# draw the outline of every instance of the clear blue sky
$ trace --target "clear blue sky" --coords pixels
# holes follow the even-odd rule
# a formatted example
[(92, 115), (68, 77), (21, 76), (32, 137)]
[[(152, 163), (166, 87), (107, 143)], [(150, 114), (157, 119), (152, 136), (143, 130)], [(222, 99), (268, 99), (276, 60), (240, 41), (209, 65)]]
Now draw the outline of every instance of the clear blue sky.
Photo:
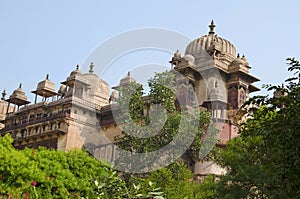
[[(288, 75), (285, 62), (286, 57), (295, 57), (300, 59), (300, 30), (299, 21), (300, 1), (249, 1), (245, 2), (237, 1), (168, 1), (160, 0), (144, 1), (140, 0), (108, 1), (96, 0), (84, 1), (70, 0), (18, 1), (0, 1), (0, 52), (1, 64), (0, 91), (6, 89), (9, 95), (22, 82), (27, 95), (31, 101), (34, 95), (29, 92), (36, 88), (37, 83), (45, 78), (46, 74), (50, 73), (50, 79), (56, 83), (56, 88), (60, 87), (59, 83), (65, 79), (77, 64), (82, 64), (94, 48), (114, 35), (134, 29), (146, 27), (158, 27), (177, 31), (193, 39), (207, 34), (210, 21), (214, 19), (216, 26), (216, 33), (220, 36), (229, 40), (234, 44), (238, 52), (245, 54), (252, 68), (251, 73), (261, 79), (261, 83), (255, 84), (259, 87), (264, 83), (281, 83)], [(123, 63), (119, 61), (119, 67), (126, 67), (125, 64), (131, 64), (128, 60)], [(115, 83), (112, 79), (105, 79), (110, 85)], [(169, 58), (164, 63), (168, 65)]]

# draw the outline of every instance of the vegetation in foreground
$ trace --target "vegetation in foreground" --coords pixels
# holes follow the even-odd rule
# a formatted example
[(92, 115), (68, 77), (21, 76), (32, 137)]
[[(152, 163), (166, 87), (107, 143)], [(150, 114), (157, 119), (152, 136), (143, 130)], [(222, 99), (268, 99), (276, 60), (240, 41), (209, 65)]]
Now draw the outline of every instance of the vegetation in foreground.
[[(176, 162), (165, 168), (150, 173), (148, 177), (143, 178), (123, 173), (122, 175), (113, 169), (106, 163), (97, 160), (90, 156), (84, 151), (74, 150), (67, 152), (45, 149), (46, 148), (17, 150), (12, 146), (12, 138), (8, 135), (0, 138), (0, 158), (1, 162), (0, 169), (0, 198), (23, 198), (27, 199), (32, 198), (101, 198), (105, 199), (120, 198), (139, 198), (157, 196), (162, 196), (165, 198), (179, 199), (186, 198), (205, 198), (205, 194), (211, 194), (209, 188), (208, 183), (202, 185), (195, 183), (190, 180), (193, 176), (189, 169), (182, 163)], [(207, 178), (207, 183), (212, 181), (212, 178)]]
[(230, 141), (227, 145), (225, 150), (220, 150), (216, 157), (218, 163), (227, 169), (228, 173), (222, 177), (218, 184), (217, 193), (217, 198), (277, 198), (300, 198), (300, 125), (299, 121), (300, 115), (300, 63), (293, 58), (288, 60), (288, 70), (294, 73), (293, 77), (286, 80), (286, 86), (265, 86), (270, 91), (275, 91), (274, 96), (257, 96), (252, 98), (245, 106), (250, 104), (259, 107), (254, 113), (248, 112), (250, 118), (241, 126), (240, 136)]

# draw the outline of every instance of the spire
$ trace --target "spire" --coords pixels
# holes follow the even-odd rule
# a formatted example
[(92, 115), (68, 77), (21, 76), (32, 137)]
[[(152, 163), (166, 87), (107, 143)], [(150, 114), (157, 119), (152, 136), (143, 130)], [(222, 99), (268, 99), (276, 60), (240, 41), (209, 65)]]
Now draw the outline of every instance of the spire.
[(93, 74), (94, 70), (92, 69), (94, 69), (94, 65), (93, 62), (91, 62), (90, 67), (89, 73), (92, 74)]
[(19, 86), (19, 88), (22, 88), (22, 83), (20, 83)]
[(49, 78), (49, 74), (46, 75), (46, 80), (50, 79)]
[(7, 95), (6, 90), (3, 90), (2, 95), (2, 96), (1, 100), (5, 100), (5, 96)]
[(213, 20), (212, 20), (210, 25), (209, 26), (210, 29), (209, 34), (214, 34), (215, 33), (214, 30), (215, 26), (216, 27)]

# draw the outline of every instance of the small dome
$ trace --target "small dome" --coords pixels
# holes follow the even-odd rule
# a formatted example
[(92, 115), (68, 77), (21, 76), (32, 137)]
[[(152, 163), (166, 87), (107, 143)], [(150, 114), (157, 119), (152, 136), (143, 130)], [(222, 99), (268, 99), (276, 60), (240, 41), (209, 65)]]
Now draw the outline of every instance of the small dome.
[(119, 96), (119, 92), (117, 90), (113, 90), (111, 94), (111, 97), (116, 98), (120, 97)]
[(66, 90), (66, 86), (65, 85), (61, 85), (58, 91), (59, 94), (64, 93)]
[(119, 97), (119, 92), (117, 90), (113, 90), (110, 96), (109, 101), (111, 102), (115, 102)]
[(209, 27), (210, 27), (210, 31), (208, 35), (205, 35), (201, 37), (194, 40), (190, 43), (188, 45), (185, 52), (186, 56), (188, 54), (195, 56), (196, 55), (203, 50), (209, 51), (210, 50), (215, 49), (221, 52), (222, 53), (236, 57), (236, 50), (232, 43), (227, 40), (217, 36), (214, 31), (215, 24), (214, 26), (213, 20), (211, 24)]
[(74, 76), (82, 75), (82, 74), (79, 70), (79, 65), (77, 65), (75, 70), (70, 73), (69, 77), (76, 77)]
[(194, 64), (195, 62), (195, 60), (194, 56), (193, 56), (189, 54), (186, 55), (182, 58)]
[(245, 62), (242, 57), (241, 59), (239, 55), (239, 53), (236, 58), (230, 63), (229, 68), (231, 68), (245, 66), (246, 63)]
[(66, 81), (60, 83), (66, 85), (70, 87), (73, 87), (74, 86), (74, 82), (80, 79), (83, 80), (80, 78), (84, 75), (80, 72), (79, 68), (79, 65), (77, 65), (75, 70), (71, 72), (69, 76), (67, 77)]
[(129, 83), (136, 82), (136, 81), (130, 74), (130, 72), (128, 72), (127, 76), (124, 78), (120, 80), (120, 82), (119, 86), (125, 86), (129, 84)]
[(241, 64), (244, 64), (244, 61), (242, 60), (243, 59), (238, 58), (234, 59), (231, 63), (230, 66), (237, 66)]
[(243, 60), (246, 65), (250, 65), (249, 64), (244, 54), (241, 59)]
[(178, 49), (174, 54), (174, 57), (178, 58), (182, 56), (181, 55)]
[(13, 92), (10, 96), (8, 101), (19, 106), (22, 105), (24, 105), (29, 103), (31, 102), (27, 101), (27, 95), (26, 97), (25, 93), (22, 88), (22, 84), (21, 84), (18, 86), (20, 87), (13, 91)]
[(10, 99), (14, 98), (18, 98), (22, 99), (23, 98), (25, 100), (27, 100), (27, 98), (25, 94), (25, 93), (22, 88), (22, 83), (21, 85), (20, 83), (19, 88), (15, 89), (10, 97)]

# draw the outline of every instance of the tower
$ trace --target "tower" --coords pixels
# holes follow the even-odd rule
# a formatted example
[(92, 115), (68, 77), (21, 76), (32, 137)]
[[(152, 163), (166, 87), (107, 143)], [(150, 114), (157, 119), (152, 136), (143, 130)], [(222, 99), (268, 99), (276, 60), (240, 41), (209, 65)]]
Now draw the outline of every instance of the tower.
[[(198, 104), (204, 107), (211, 112), (213, 118), (226, 120), (227, 124), (234, 117), (239, 109), (247, 99), (250, 93), (260, 90), (252, 84), (260, 80), (249, 73), (250, 66), (245, 56), (240, 57), (240, 55), (236, 53), (236, 49), (231, 42), (219, 36), (215, 32), (216, 25), (212, 19), (208, 34), (194, 40), (188, 44), (185, 51), (185, 55), (181, 57), (180, 53), (176, 52), (170, 62), (174, 66), (174, 70), (179, 72), (190, 81), (197, 96)], [(219, 130), (223, 131), (224, 128)]]
[[(219, 130), (219, 146), (224, 146), (227, 141), (238, 135), (238, 125), (236, 122), (236, 117), (239, 110), (246, 100), (251, 92), (260, 90), (252, 84), (260, 80), (249, 73), (251, 68), (245, 56), (240, 57), (236, 52), (236, 48), (230, 41), (218, 36), (215, 32), (215, 22), (211, 21), (208, 34), (194, 40), (187, 45), (184, 57), (177, 51), (170, 62), (176, 71), (183, 75), (193, 87), (196, 94), (198, 104), (200, 108), (204, 108), (210, 112), (212, 119)], [(226, 171), (211, 161), (205, 161), (203, 162), (196, 162), (194, 166), (194, 172), (200, 176), (210, 174), (221, 175)]]

